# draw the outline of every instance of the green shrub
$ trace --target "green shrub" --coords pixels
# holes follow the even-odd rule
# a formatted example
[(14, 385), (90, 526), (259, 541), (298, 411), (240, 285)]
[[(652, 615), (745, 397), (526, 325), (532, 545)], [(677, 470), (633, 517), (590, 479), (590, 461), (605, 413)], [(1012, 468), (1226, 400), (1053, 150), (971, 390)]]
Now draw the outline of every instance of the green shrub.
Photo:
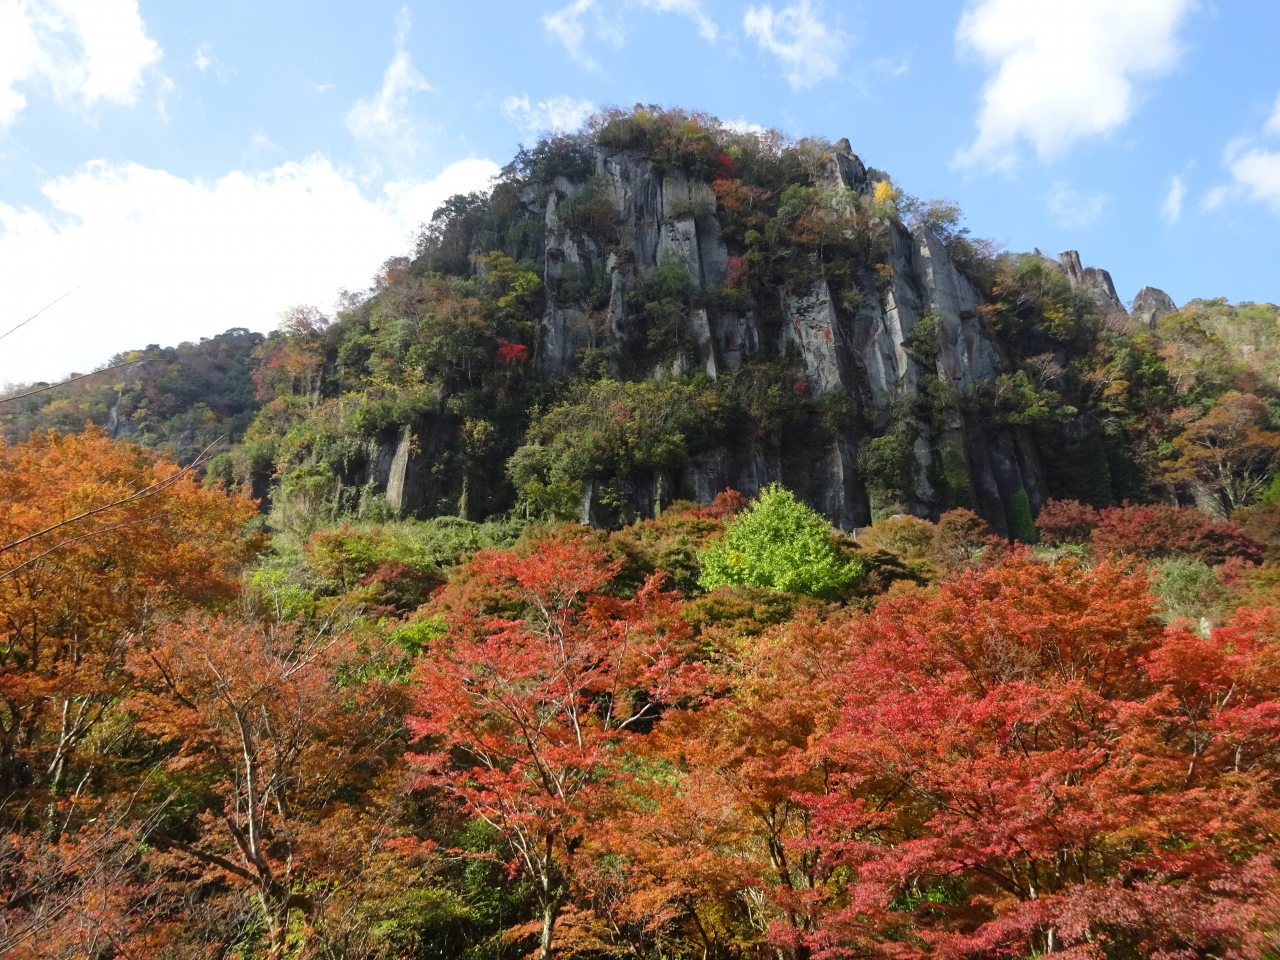
[[(565, 402), (551, 408), (531, 426), (527, 442), (508, 459), (507, 470), (528, 516), (550, 519), (572, 519), (579, 514), (581, 493), (587, 484), (598, 483), (604, 497), (618, 499), (621, 481), (640, 475), (679, 470), (691, 450), (705, 449), (710, 438), (718, 433), (720, 415), (717, 395), (711, 382), (658, 381), (621, 382), (608, 379), (574, 386)], [(623, 519), (633, 518), (634, 504), (614, 503)]]
[(918, 318), (902, 344), (907, 353), (917, 360), (925, 372), (932, 372), (935, 368), (940, 351), (938, 339), (938, 318), (936, 313), (928, 312)]
[(943, 493), (945, 505), (949, 508), (962, 508), (975, 512), (978, 507), (976, 495), (973, 489), (968, 460), (964, 447), (963, 436), (956, 431), (948, 431), (943, 440), (940, 457), (939, 485)]
[(774, 483), (765, 489), (758, 500), (728, 524), (725, 536), (698, 556), (703, 572), (699, 582), (709, 591), (724, 586), (748, 586), (828, 598), (835, 597), (852, 584), (864, 573), (861, 560), (843, 557), (832, 542), (830, 525), (822, 516), (798, 501), (790, 491)]
[(313, 617), (316, 611), (316, 598), (313, 591), (295, 582), (291, 582), (289, 569), (278, 566), (265, 566), (254, 571), (248, 578), (244, 589), (250, 602), (256, 605), (262, 614), (279, 622), (289, 621), (299, 617)]
[(637, 335), (633, 348), (641, 348), (632, 359), (644, 370), (655, 361), (668, 361), (691, 342), (689, 318), (695, 292), (684, 263), (675, 254), (665, 253), (651, 276), (628, 296), (630, 322), (639, 325), (633, 333)]
[(906, 440), (899, 436), (890, 434), (882, 437), (864, 439), (859, 448), (858, 460), (859, 468), (870, 498), (873, 519), (880, 519), (894, 514), (906, 512), (904, 504), (912, 478), (913, 452)]
[(1202, 560), (1190, 557), (1176, 557), (1168, 560), (1160, 566), (1153, 589), (1154, 594), (1162, 600), (1163, 618), (1170, 622), (1183, 617), (1195, 620), (1203, 618), (1214, 619), (1226, 598), (1226, 592), (1220, 583), (1214, 570)]
[(1280, 502), (1280, 473), (1277, 473), (1270, 482), (1267, 488), (1261, 497), (1261, 501), (1267, 503), (1275, 503)]
[(1028, 544), (1038, 543), (1039, 535), (1033, 520), (1029, 499), (1025, 488), (1020, 487), (1013, 495), (1006, 509), (1006, 513), (1010, 535), (1017, 541)]

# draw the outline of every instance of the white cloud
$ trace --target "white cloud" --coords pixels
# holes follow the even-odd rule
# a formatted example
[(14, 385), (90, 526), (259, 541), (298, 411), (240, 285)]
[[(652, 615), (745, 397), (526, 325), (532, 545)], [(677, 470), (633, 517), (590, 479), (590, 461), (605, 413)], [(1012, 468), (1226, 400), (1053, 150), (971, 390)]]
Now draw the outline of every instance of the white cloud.
[(454, 195), (486, 190), (501, 171), (497, 164), (487, 159), (471, 159), (453, 164), (431, 181), (406, 180), (389, 183), (384, 187), (381, 208), (387, 211), (397, 224), (405, 224), (412, 228), (430, 221), (432, 216), (445, 200)]
[(11, 126), (28, 103), (24, 89), (46, 83), (57, 100), (89, 107), (101, 102), (135, 104), (147, 70), (161, 59), (161, 49), (147, 34), (135, 0), (0, 0), (0, 127)]
[(167, 98), (177, 89), (174, 81), (166, 75), (162, 74), (156, 91), (156, 115), (163, 123), (168, 123), (169, 119), (167, 108)]
[(569, 132), (578, 130), (596, 108), (591, 101), (579, 100), (563, 95), (533, 104), (526, 93), (519, 97), (509, 96), (501, 104), (502, 115), (525, 131), (534, 134), (546, 132)]
[[(1280, 213), (1280, 153), (1259, 148), (1254, 148), (1234, 158), (1229, 165), (1238, 187), (1248, 192), (1252, 198), (1267, 203)], [(1218, 187), (1206, 200), (1206, 206), (1211, 209), (1221, 206), (1228, 196), (1228, 191)]]
[(715, 41), (718, 36), (718, 27), (705, 12), (698, 0), (636, 0), (640, 5), (646, 8), (660, 12), (669, 12), (690, 18), (697, 25), (700, 36), (709, 42)]
[(1053, 219), (1064, 226), (1081, 228), (1091, 225), (1099, 219), (1111, 199), (1106, 193), (1083, 194), (1065, 182), (1059, 182), (1054, 184), (1045, 198), (1046, 208)]
[(1215, 211), (1221, 208), (1236, 190), (1236, 188), (1220, 185), (1208, 190), (1201, 203), (1201, 208), (1205, 211)]
[(878, 58), (871, 62), (870, 67), (878, 73), (892, 77), (902, 76), (910, 71), (910, 62), (905, 58), (898, 59)]
[(767, 132), (765, 126), (754, 123), (750, 123), (744, 119), (738, 119), (734, 120), (721, 121), (721, 126), (725, 129), (740, 135), (748, 133), (763, 134)]
[(206, 43), (197, 48), (192, 62), (201, 73), (212, 73), (219, 82), (226, 83), (234, 72), (227, 69), (219, 58), (213, 54), (211, 45)]
[(409, 98), (413, 93), (431, 91), (431, 87), (413, 65), (411, 58), (404, 46), (411, 23), (407, 7), (399, 14), (394, 56), (384, 73), (382, 87), (370, 100), (359, 99), (347, 113), (346, 124), (349, 132), (358, 139), (378, 141), (405, 152), (412, 152), (417, 145), (417, 130), (409, 109)]
[(545, 29), (562, 44), (570, 56), (584, 66), (593, 70), (599, 69), (599, 64), (585, 49), (589, 40), (604, 42), (620, 48), (626, 41), (627, 25), (623, 11), (624, 7), (638, 7), (658, 13), (671, 13), (688, 18), (696, 25), (699, 35), (710, 43), (719, 37), (718, 25), (705, 13), (701, 0), (606, 0), (605, 4), (597, 0), (574, 0), (566, 6), (542, 17)]
[(301, 302), (330, 308), (339, 288), (363, 289), (386, 257), (409, 251), (411, 231), (453, 193), (484, 189), (499, 169), (491, 160), (473, 159), (454, 164), (431, 181), (395, 181), (372, 200), (362, 193), (353, 175), (318, 155), (255, 175), (235, 171), (212, 182), (193, 181), (135, 164), (91, 163), (44, 186), (51, 214), (0, 204), (0, 289), (6, 290), (0, 325), (5, 330), (63, 294), (84, 284), (83, 289), (7, 339), (0, 353), (0, 382), (50, 380), (101, 364), (116, 352), (153, 343), (171, 344), (239, 326), (268, 331), (282, 309)]
[(1265, 131), (1270, 134), (1280, 135), (1280, 94), (1278, 94), (1271, 114), (1264, 127)]
[(1185, 198), (1187, 189), (1184, 178), (1180, 175), (1175, 175), (1170, 179), (1169, 189), (1162, 207), (1162, 215), (1166, 223), (1172, 225), (1178, 222), (1181, 218)]
[(1176, 33), (1195, 0), (1078, 0), (1072, 3), (1028, 2), (1024, 0), (975, 0), (959, 22), (957, 40), (962, 50), (973, 51), (995, 71), (984, 88), (976, 140), (956, 157), (961, 163), (992, 162), (1007, 166), (1013, 162), (1018, 141), (1026, 139), (1043, 159), (1057, 155), (1079, 139), (1112, 131), (1132, 117), (1136, 104), (1135, 80), (1160, 74), (1174, 67), (1181, 52)]
[(572, 57), (593, 68), (597, 66), (590, 58), (584, 55), (582, 48), (586, 33), (586, 29), (582, 21), (584, 15), (595, 7), (595, 0), (575, 0), (575, 2), (551, 14), (546, 15), (542, 18), (545, 28), (561, 42)]
[[(1265, 203), (1280, 212), (1280, 153), (1258, 145), (1259, 136), (1240, 136), (1231, 139), (1223, 149), (1223, 162), (1234, 178), (1231, 184), (1217, 186), (1208, 191), (1201, 203), (1202, 210), (1217, 211), (1230, 201), (1246, 196)], [(1263, 135), (1280, 136), (1280, 96), (1278, 96), (1272, 112), (1262, 127)]]
[(747, 8), (743, 23), (747, 35), (755, 38), (761, 48), (775, 55), (783, 64), (789, 84), (794, 91), (807, 88), (836, 75), (847, 48), (847, 40), (842, 32), (825, 24), (816, 14), (810, 0), (798, 1), (776, 12), (768, 5)]
[[(1280, 153), (1254, 145), (1252, 138), (1238, 137), (1229, 142), (1224, 150), (1224, 159), (1232, 173), (1235, 183), (1234, 188), (1217, 188), (1206, 200), (1206, 206), (1219, 207), (1231, 196), (1246, 193), (1253, 199), (1262, 201), (1280, 212)], [(1264, 135), (1280, 136), (1280, 95), (1278, 95), (1274, 107), (1263, 128)]]

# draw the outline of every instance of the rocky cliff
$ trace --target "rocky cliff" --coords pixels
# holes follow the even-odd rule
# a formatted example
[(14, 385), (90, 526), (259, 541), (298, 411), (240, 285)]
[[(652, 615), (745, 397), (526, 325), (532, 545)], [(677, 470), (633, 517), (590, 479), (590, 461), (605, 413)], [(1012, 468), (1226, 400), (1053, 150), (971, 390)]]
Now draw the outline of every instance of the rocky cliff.
[(457, 515), (474, 520), (510, 515), (612, 526), (656, 514), (677, 497), (707, 502), (729, 487), (750, 495), (777, 480), (847, 530), (899, 512), (935, 517), (958, 506), (975, 510), (998, 531), (1025, 534), (1031, 516), (1050, 496), (1105, 504), (1174, 497), (1161, 467), (1188, 403), (1179, 394), (1205, 381), (1197, 369), (1170, 370), (1201, 348), (1169, 352), (1161, 339), (1195, 327), (1157, 321), (1175, 305), (1161, 292), (1145, 288), (1128, 313), (1106, 271), (1085, 265), (1078, 254), (1000, 254), (968, 235), (953, 204), (916, 201), (854, 154), (850, 144), (735, 131), (706, 116), (641, 107), (596, 118), (589, 132), (543, 140), (519, 153), (488, 193), (450, 198), (423, 234), (414, 258), (389, 260), (366, 296), (352, 298), (333, 321), (306, 313), (254, 349), (254, 395), (262, 405), (254, 425), (216, 475), (268, 496), (303, 527), (314, 518)]
[[(887, 226), (882, 263), (856, 279), (856, 296), (837, 296), (817, 262), (807, 277), (794, 278), (776, 291), (776, 301), (753, 309), (727, 309), (710, 298), (689, 312), (690, 345), (678, 355), (647, 372), (654, 377), (701, 372), (712, 378), (762, 356), (790, 357), (802, 364), (806, 389), (817, 396), (841, 390), (855, 401), (859, 415), (824, 447), (788, 461), (762, 445), (709, 449), (692, 458), (679, 477), (652, 478), (703, 502), (728, 486), (750, 495), (775, 479), (798, 491), (838, 525), (849, 530), (871, 523), (873, 504), (858, 464), (862, 441), (885, 433), (896, 413), (919, 402), (922, 377), (936, 377), (948, 395), (963, 397), (1013, 369), (983, 316), (984, 297), (938, 237), (923, 223), (910, 228), (893, 219)], [(521, 196), (531, 215), (545, 223), (544, 278), (548, 297), (542, 323), (542, 368), (549, 377), (569, 377), (582, 350), (602, 348), (615, 357), (624, 354), (631, 329), (627, 297), (669, 258), (678, 259), (696, 291), (721, 289), (730, 271), (730, 252), (721, 237), (716, 195), (708, 183), (659, 166), (634, 152), (593, 147), (594, 178), (605, 183), (618, 242), (607, 250), (587, 232), (574, 232), (559, 212), (581, 195), (587, 182), (558, 177), (548, 184), (529, 184)], [(928, 517), (957, 504), (972, 506), (1004, 533), (1009, 504), (1021, 489), (1035, 511), (1047, 494), (1040, 457), (1023, 427), (991, 425), (957, 407), (933, 422), (916, 418), (908, 436), (911, 480), (903, 508)], [(1075, 250), (1047, 262), (1108, 316), (1126, 313), (1107, 271), (1083, 266)], [(840, 140), (814, 176), (823, 188), (864, 196), (875, 188), (847, 140)], [(608, 307), (595, 311), (564, 287), (569, 268), (576, 274), (603, 271), (608, 277)], [(1170, 304), (1164, 294), (1144, 292), (1141, 306), (1143, 323)], [(599, 514), (589, 490), (584, 493), (582, 520), (590, 521)], [(929, 344), (912, 335), (923, 320)], [(643, 503), (654, 503), (653, 493), (640, 493)]]
[(1228, 397), (1273, 422), (1279, 409), (1280, 307), (1198, 299), (1179, 309), (1165, 293), (1146, 286), (1126, 310), (1107, 271), (1084, 264), (1079, 254), (1001, 253), (969, 235), (954, 204), (911, 199), (885, 173), (865, 165), (848, 144), (738, 131), (704, 115), (639, 106), (593, 118), (587, 132), (546, 139), (519, 153), (488, 193), (451, 197), (421, 234), (414, 257), (389, 259), (367, 292), (347, 297), (335, 318), (300, 307), (268, 338), (242, 330), (172, 350), (150, 348), (121, 374), (14, 402), (0, 419), (6, 437), (94, 420), (114, 435), (166, 447), (184, 457), (221, 443), (208, 474), (261, 498), (275, 528), (305, 534), (317, 524), (398, 516), (568, 520), (608, 527), (655, 515), (678, 497), (707, 502), (730, 486), (748, 495), (779, 481), (847, 530), (899, 512), (934, 517), (959, 506), (979, 512), (996, 530), (1031, 540), (1034, 513), (1048, 498), (1077, 499), (1101, 508), (1128, 500), (1195, 503), (1210, 511), (1204, 479), (1179, 466), (1185, 435)]

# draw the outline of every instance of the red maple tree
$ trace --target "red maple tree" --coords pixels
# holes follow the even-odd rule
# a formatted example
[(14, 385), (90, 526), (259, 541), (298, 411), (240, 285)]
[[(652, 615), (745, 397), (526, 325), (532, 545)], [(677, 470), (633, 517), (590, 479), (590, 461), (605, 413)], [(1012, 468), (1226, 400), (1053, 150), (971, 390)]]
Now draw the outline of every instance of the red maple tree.
[(631, 599), (607, 592), (621, 565), (579, 540), (546, 540), (523, 558), (511, 552), (482, 551), (452, 582), (438, 602), (448, 626), (447, 635), (425, 651), (415, 675), (414, 716), (409, 718), (410, 731), (424, 749), (411, 757), (418, 770), (415, 787), (440, 789), (501, 834), (510, 849), (509, 870), (532, 881), (540, 905), (539, 956), (552, 957), (556, 923), (574, 885), (575, 857), (587, 833), (600, 818), (626, 740), (653, 723), (661, 707), (685, 690), (688, 628), (678, 617), (678, 597), (661, 589), (662, 575), (650, 576)]
[(1229, 521), (1217, 521), (1193, 508), (1162, 504), (1133, 505), (1126, 502), (1122, 507), (1102, 509), (1091, 542), (1095, 555), (1103, 556), (1114, 553), (1153, 559), (1179, 554), (1195, 556), (1215, 566), (1235, 557), (1253, 564), (1260, 562), (1263, 554), (1262, 546)]
[(1255, 956), (1275, 921), (1275, 781), (1280, 752), (1280, 659), (1275, 646), (1280, 613), (1249, 614), (1209, 637), (1157, 626), (1146, 580), (1108, 562), (1088, 570), (1066, 561), (1051, 567), (1020, 554), (998, 568), (964, 573), (923, 602), (917, 597), (887, 600), (872, 616), (855, 622), (843, 714), (827, 743), (836, 788), (810, 799), (818, 826), (817, 846), (849, 882), (813, 890), (808, 896), (813, 928), (775, 923), (775, 939), (819, 956), (984, 957), (1061, 953), (1069, 958)]
[(526, 361), (531, 353), (526, 345), (508, 341), (504, 339), (499, 339), (495, 359), (498, 366), (510, 366)]

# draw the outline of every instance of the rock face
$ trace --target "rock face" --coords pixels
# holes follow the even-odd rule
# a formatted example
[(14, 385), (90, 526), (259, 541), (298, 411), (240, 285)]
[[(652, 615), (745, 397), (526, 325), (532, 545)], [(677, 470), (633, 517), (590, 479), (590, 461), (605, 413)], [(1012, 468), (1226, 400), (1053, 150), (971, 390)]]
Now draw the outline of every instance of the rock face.
[[(679, 170), (662, 176), (651, 163), (630, 153), (597, 150), (596, 174), (603, 179), (616, 212), (620, 252), (604, 253), (588, 235), (567, 231), (557, 212), (562, 203), (580, 194), (583, 186), (557, 177), (545, 201), (546, 248), (544, 277), (547, 288), (547, 305), (543, 320), (543, 372), (553, 376), (567, 376), (580, 349), (601, 347), (619, 350), (627, 339), (625, 297), (636, 284), (651, 275), (661, 261), (672, 256), (683, 265), (695, 289), (723, 286), (729, 253), (720, 239), (715, 197), (707, 184), (689, 180)], [(687, 359), (685, 372), (703, 368), (714, 377), (721, 363), (738, 363), (755, 352), (758, 342), (753, 315), (748, 314), (713, 329), (706, 316), (694, 320), (699, 357)], [(593, 275), (599, 269), (609, 274), (610, 302), (604, 317), (582, 309), (566, 292), (566, 279)], [(725, 356), (717, 357), (710, 338), (721, 333)]]
[(1053, 266), (1061, 270), (1076, 290), (1091, 297), (1101, 310), (1104, 316), (1116, 314), (1125, 315), (1127, 312), (1117, 294), (1109, 272), (1100, 268), (1082, 266), (1079, 253), (1071, 249), (1060, 254), (1057, 260), (1047, 257), (1037, 250), (1034, 252)]
[[(842, 528), (853, 529), (871, 522), (871, 503), (858, 468), (860, 443), (888, 429), (895, 406), (917, 400), (923, 378), (935, 378), (950, 395), (961, 395), (1011, 369), (981, 317), (982, 298), (937, 237), (922, 225), (910, 230), (895, 222), (890, 228), (887, 262), (858, 283), (859, 296), (840, 298), (816, 267), (811, 280), (780, 291), (775, 315), (700, 307), (689, 317), (691, 352), (652, 370), (654, 377), (702, 372), (714, 379), (762, 354), (797, 357), (807, 374), (803, 386), (818, 398), (840, 390), (856, 403), (861, 426), (844, 430), (825, 449), (808, 451), (802, 462), (785, 461), (776, 451), (755, 447), (706, 451), (688, 463), (680, 476), (638, 479), (630, 496), (642, 516), (678, 495), (706, 502), (728, 486), (751, 496), (770, 481), (783, 481)], [(617, 244), (608, 253), (586, 235), (569, 229), (560, 213), (585, 187), (559, 178), (543, 193), (524, 197), (532, 214), (545, 222), (546, 310), (543, 319), (543, 371), (550, 376), (569, 376), (582, 348), (601, 348), (620, 358), (628, 340), (627, 294), (671, 257), (683, 266), (694, 289), (714, 291), (725, 283), (730, 261), (715, 215), (716, 199), (709, 187), (678, 172), (663, 173), (633, 153), (596, 147), (595, 172), (615, 210)], [(909, 449), (913, 478), (904, 506), (918, 514), (935, 516), (947, 508), (966, 505), (980, 512), (997, 531), (1007, 531), (1006, 507), (1021, 488), (1038, 510), (1045, 488), (1034, 445), (1018, 428), (987, 428), (970, 415), (951, 411), (941, 422), (919, 423)], [(815, 178), (822, 187), (868, 194), (875, 187), (846, 139), (839, 141)], [(1049, 261), (1109, 313), (1125, 313), (1107, 271), (1083, 267), (1075, 250)], [(607, 274), (608, 307), (592, 311), (575, 299), (573, 279)], [(588, 489), (582, 504), (582, 521), (597, 524), (604, 514)], [(927, 347), (921, 351), (912, 333), (920, 322), (928, 322)]]
[(843, 138), (834, 145), (832, 157), (823, 173), (822, 181), (825, 186), (840, 186), (861, 193), (868, 193), (872, 186), (867, 177), (866, 168), (858, 157), (854, 154), (848, 138)]
[(1130, 312), (1131, 318), (1149, 329), (1154, 329), (1160, 318), (1176, 311), (1177, 307), (1169, 295), (1162, 290), (1144, 285), (1134, 300)]
[(118, 396), (109, 411), (106, 430), (109, 437), (114, 440), (132, 436), (136, 431), (136, 426), (130, 418), (121, 414), (122, 397)]

